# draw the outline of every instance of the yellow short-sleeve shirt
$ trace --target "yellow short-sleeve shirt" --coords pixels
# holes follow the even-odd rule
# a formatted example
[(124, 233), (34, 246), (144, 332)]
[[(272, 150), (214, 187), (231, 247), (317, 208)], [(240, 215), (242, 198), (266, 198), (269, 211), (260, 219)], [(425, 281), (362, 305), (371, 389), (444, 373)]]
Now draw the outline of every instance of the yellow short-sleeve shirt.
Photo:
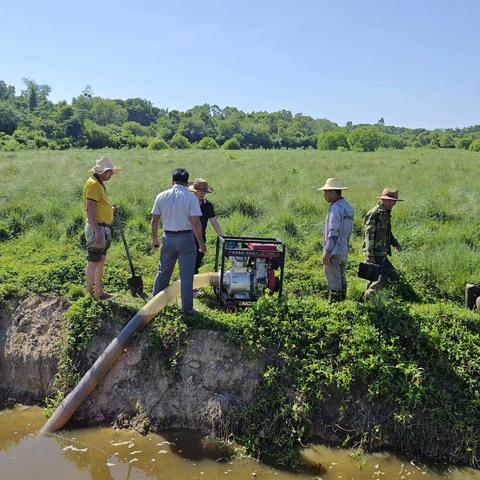
[(113, 213), (112, 206), (107, 199), (105, 187), (94, 177), (90, 177), (86, 182), (84, 186), (83, 193), (84, 208), (86, 212), (88, 198), (89, 199), (95, 201), (95, 217), (98, 223), (104, 223), (110, 225), (113, 221)]

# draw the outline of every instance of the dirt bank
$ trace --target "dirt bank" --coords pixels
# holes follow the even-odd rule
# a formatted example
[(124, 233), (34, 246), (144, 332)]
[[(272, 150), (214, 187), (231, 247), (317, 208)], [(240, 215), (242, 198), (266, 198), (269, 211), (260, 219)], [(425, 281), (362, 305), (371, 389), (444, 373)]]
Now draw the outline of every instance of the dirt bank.
[[(134, 424), (142, 430), (178, 427), (195, 428), (205, 431), (216, 429), (233, 407), (248, 403), (251, 399), (263, 367), (261, 361), (249, 358), (237, 347), (232, 344), (223, 332), (204, 330), (193, 330), (186, 335), (175, 373), (168, 367), (163, 359), (149, 352), (145, 334), (137, 334), (124, 354), (75, 415), (73, 420), (101, 423), (117, 422), (121, 426)], [(57, 368), (62, 338), (62, 318), (69, 306), (68, 302), (58, 297), (45, 297), (34, 295), (20, 301), (14, 302), (0, 308), (0, 402), (41, 402), (50, 393)], [(86, 364), (91, 365), (121, 328), (111, 319), (105, 319), (101, 335), (94, 337), (86, 353)]]

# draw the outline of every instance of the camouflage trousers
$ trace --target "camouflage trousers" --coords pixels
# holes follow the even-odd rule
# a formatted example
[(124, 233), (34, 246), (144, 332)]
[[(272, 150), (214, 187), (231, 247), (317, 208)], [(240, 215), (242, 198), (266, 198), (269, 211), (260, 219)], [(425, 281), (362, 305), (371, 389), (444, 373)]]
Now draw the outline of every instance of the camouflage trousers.
[(345, 269), (347, 261), (347, 255), (335, 255), (330, 257), (330, 262), (324, 265), (324, 270), (329, 290), (329, 302), (331, 303), (341, 301), (346, 298), (347, 284), (345, 272)]
[(387, 257), (376, 257), (375, 263), (382, 267), (378, 280), (370, 282), (367, 286), (367, 288), (364, 294), (364, 300), (366, 301), (373, 296), (375, 292), (380, 290), (389, 284), (396, 283), (399, 279), (398, 273)]

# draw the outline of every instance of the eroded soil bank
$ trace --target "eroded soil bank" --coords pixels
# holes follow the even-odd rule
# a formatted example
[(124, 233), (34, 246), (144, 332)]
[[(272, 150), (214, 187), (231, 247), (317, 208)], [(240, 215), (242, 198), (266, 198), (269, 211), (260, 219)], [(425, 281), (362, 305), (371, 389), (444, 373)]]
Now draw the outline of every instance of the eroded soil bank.
[[(251, 401), (263, 369), (261, 360), (250, 358), (230, 342), (225, 333), (211, 330), (192, 330), (185, 335), (177, 365), (173, 371), (163, 359), (153, 354), (148, 347), (145, 333), (136, 334), (123, 355), (73, 417), (74, 421), (101, 423), (116, 423), (120, 426), (133, 426), (142, 431), (170, 428), (195, 428), (205, 432), (218, 430), (232, 408), (244, 405)], [(69, 305), (63, 298), (34, 296), (4, 305), (0, 312), (0, 401), (4, 404), (16, 402), (41, 404), (52, 391), (53, 381), (58, 365), (63, 332), (62, 319)], [(85, 354), (85, 364), (90, 367), (121, 328), (113, 319), (104, 319), (101, 335), (94, 336)]]

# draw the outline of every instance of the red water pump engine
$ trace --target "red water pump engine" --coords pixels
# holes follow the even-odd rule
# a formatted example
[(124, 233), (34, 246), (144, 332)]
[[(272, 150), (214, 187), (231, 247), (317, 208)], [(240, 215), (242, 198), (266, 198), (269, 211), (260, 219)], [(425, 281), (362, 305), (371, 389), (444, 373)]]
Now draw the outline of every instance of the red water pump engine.
[(216, 290), (218, 300), (227, 312), (237, 312), (239, 305), (246, 305), (254, 303), (267, 290), (271, 294), (278, 292), (278, 297), (282, 295), (285, 253), (285, 245), (282, 241), (275, 238), (218, 236), (216, 247), (215, 270), (220, 272), (219, 286)]

